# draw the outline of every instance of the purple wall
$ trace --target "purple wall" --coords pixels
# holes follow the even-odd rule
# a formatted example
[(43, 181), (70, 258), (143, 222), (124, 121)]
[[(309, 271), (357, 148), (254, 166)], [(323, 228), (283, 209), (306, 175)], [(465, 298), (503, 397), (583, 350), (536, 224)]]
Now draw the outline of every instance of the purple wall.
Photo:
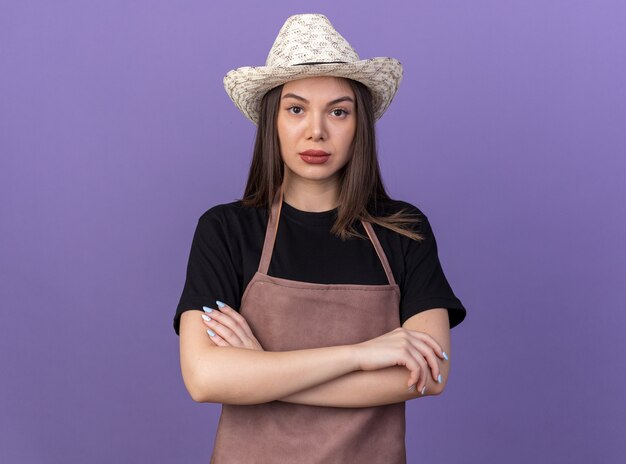
[(0, 338), (0, 463), (209, 462), (220, 405), (193, 403), (183, 386), (172, 318), (182, 288), (190, 243), (198, 217), (209, 207), (241, 196), (249, 162), (254, 128), (231, 103), (222, 87), (222, 77), (230, 68), (262, 64), (281, 24), (292, 13), (324, 12), (363, 57), (394, 56), (405, 65), (404, 81), (393, 104), (378, 125), (381, 165), (389, 193), (423, 208), (434, 226), (445, 271), (455, 292), (468, 308), (468, 319), (452, 332), (452, 374), (445, 394), (407, 403), (409, 463), (618, 463), (623, 459), (626, 415), (624, 353), (626, 250), (626, 3), (619, 1), (403, 1), (389, 11), (382, 2), (302, 2), (100, 1), (21, 1), (0, 4), (0, 286), (2, 334)]

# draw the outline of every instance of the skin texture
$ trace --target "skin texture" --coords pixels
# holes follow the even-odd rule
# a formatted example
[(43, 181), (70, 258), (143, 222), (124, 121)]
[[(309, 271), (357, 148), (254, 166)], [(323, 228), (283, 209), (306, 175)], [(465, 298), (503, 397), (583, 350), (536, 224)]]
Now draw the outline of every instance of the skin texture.
[[(354, 136), (356, 125), (354, 93), (344, 79), (333, 77), (316, 77), (287, 82), (282, 89), (280, 108), (277, 119), (277, 126), (282, 158), (285, 164), (284, 188), (284, 200), (295, 208), (305, 211), (327, 211), (337, 206), (338, 172), (349, 160), (349, 148)], [(327, 162), (319, 165), (309, 164), (302, 160), (298, 153), (309, 149), (322, 150), (332, 154)], [(342, 97), (349, 97), (352, 101), (331, 102)]]
[[(344, 407), (363, 407), (400, 402), (424, 396), (440, 394), (444, 389), (449, 373), (450, 361), (445, 359), (444, 352), (450, 358), (450, 332), (447, 309), (435, 308), (418, 313), (406, 321), (403, 326), (379, 337), (358, 344), (282, 352), (266, 352), (255, 338), (246, 321), (236, 310), (226, 305), (204, 314), (212, 319), (204, 320), (200, 309), (183, 312), (180, 325), (180, 357), (183, 380), (194, 401), (239, 404), (254, 404), (275, 400), (312, 405)], [(277, 125), (282, 157), (285, 164), (284, 200), (295, 208), (305, 211), (327, 211), (337, 206), (338, 192), (338, 172), (349, 160), (349, 148), (355, 133), (356, 121), (354, 103), (349, 101), (333, 102), (344, 97), (354, 99), (354, 94), (345, 80), (333, 77), (315, 77), (288, 82), (283, 87)], [(332, 154), (327, 162), (320, 165), (312, 165), (303, 161), (297, 153), (308, 149), (323, 150)], [(207, 328), (216, 335), (208, 335)]]
[[(281, 352), (268, 352), (261, 349), (243, 347), (252, 342), (244, 331), (234, 339), (228, 332), (238, 333), (227, 324), (237, 324), (241, 330), (243, 317), (238, 321), (232, 308), (223, 307), (221, 311), (215, 309), (208, 314), (212, 321), (202, 320), (200, 311), (186, 311), (181, 317), (181, 367), (186, 387), (194, 401), (236, 404), (254, 404), (276, 400), (313, 405), (344, 407), (362, 407), (406, 401), (418, 397), (439, 394), (443, 391), (448, 374), (450, 361), (444, 361), (442, 351), (449, 352), (449, 338), (444, 336), (448, 329), (447, 309), (437, 308), (418, 313), (406, 321), (405, 325), (379, 337), (359, 344)], [(418, 389), (409, 392), (408, 386), (418, 382)], [(207, 334), (206, 327), (212, 327), (213, 337)], [(442, 384), (435, 381), (440, 372), (442, 376)], [(424, 396), (419, 392), (425, 384), (426, 390)], [(218, 332), (224, 336), (219, 336), (225, 343), (218, 341)], [(423, 330), (413, 330), (406, 327), (417, 327)]]
[[(412, 392), (405, 389), (410, 373), (406, 367), (394, 366), (371, 371), (365, 370), (357, 370), (332, 380), (278, 399), (288, 402), (312, 405), (344, 407), (361, 407), (385, 404), (408, 400), (416, 397), (439, 394), (443, 391), (449, 373), (450, 361), (436, 354), (444, 351), (450, 359), (450, 342), (448, 317), (446, 308), (434, 308), (414, 315), (403, 324), (403, 328), (411, 330), (414, 337), (422, 337), (420, 347), (424, 362), (420, 366), (420, 378), (417, 388)], [(215, 309), (204, 315), (211, 320), (203, 319), (204, 325), (216, 334), (208, 338), (218, 347), (236, 346), (253, 350), (264, 350), (253, 335), (244, 318), (236, 311), (226, 305), (220, 310)], [(440, 373), (442, 377), (442, 383), (436, 382)], [(425, 394), (421, 395), (421, 388), (426, 387)], [(372, 346), (372, 350), (378, 350), (379, 346)], [(372, 354), (364, 354), (367, 359)]]

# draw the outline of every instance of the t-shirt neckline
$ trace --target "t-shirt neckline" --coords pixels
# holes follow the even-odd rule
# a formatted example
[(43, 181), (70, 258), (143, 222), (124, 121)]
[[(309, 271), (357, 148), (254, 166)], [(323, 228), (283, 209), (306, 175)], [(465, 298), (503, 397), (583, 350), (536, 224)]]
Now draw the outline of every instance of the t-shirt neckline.
[(336, 207), (330, 210), (318, 212), (313, 212), (300, 210), (289, 204), (283, 199), (282, 207), (281, 210), (284, 214), (287, 217), (308, 225), (322, 225), (329, 226), (333, 224), (337, 217), (338, 207)]

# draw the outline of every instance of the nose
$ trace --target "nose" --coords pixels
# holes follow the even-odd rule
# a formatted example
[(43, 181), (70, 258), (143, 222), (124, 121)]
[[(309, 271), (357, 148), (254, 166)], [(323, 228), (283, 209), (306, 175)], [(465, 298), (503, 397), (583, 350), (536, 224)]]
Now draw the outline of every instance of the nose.
[(321, 113), (310, 113), (308, 124), (307, 139), (315, 141), (324, 140), (327, 138), (327, 134), (324, 116), (323, 112)]

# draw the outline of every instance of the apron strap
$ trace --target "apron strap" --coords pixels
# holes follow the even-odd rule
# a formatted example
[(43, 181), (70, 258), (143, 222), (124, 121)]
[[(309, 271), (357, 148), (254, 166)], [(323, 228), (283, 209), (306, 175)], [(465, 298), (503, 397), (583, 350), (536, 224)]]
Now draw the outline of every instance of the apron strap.
[(263, 274), (267, 274), (274, 246), (282, 204), (283, 189), (282, 184), (275, 195), (268, 220), (262, 252), (261, 258), (259, 263), (258, 272)]
[(372, 226), (369, 222), (365, 221), (361, 221), (368, 235), (374, 246), (375, 250), (378, 255), (390, 285), (396, 285), (396, 283), (389, 263), (386, 255)]
[[(283, 191), (282, 184), (275, 195), (271, 208), (266, 229), (265, 238), (261, 258), (259, 263), (258, 272), (263, 274), (267, 274), (275, 242), (282, 205)], [(362, 220), (363, 226), (370, 239), (381, 262), (390, 285), (396, 285), (394, 277), (386, 255), (371, 224)]]

